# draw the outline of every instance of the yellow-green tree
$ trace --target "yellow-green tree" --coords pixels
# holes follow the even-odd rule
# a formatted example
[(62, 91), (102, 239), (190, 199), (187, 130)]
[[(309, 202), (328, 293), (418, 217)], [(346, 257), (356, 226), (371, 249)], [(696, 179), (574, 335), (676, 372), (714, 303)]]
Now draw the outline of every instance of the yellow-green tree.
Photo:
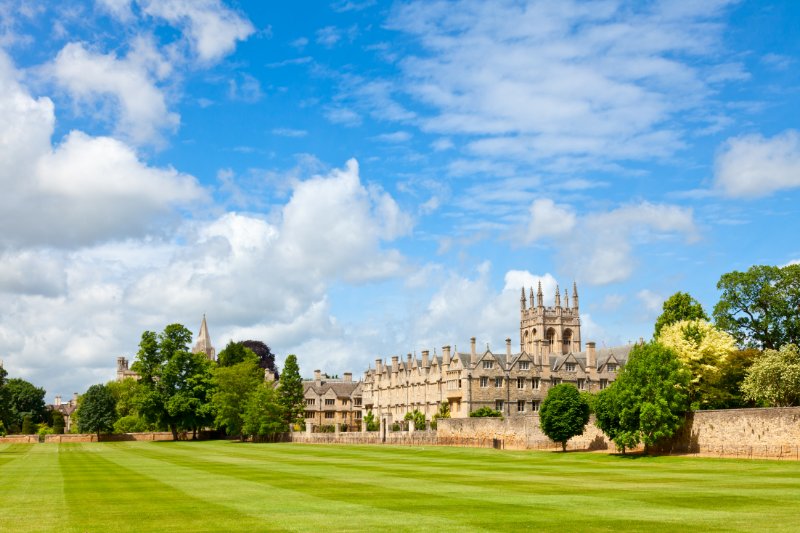
[(736, 348), (735, 339), (729, 334), (718, 329), (707, 321), (700, 319), (682, 320), (666, 326), (662, 328), (657, 341), (675, 352), (679, 360), (691, 373), (691, 381), (688, 390), (692, 409), (713, 408), (718, 402), (720, 392), (717, 386), (721, 377), (721, 368), (729, 356)]
[(800, 348), (793, 344), (785, 344), (778, 350), (767, 349), (759, 356), (748, 370), (742, 389), (748, 399), (763, 402), (773, 406), (782, 407), (800, 405)]

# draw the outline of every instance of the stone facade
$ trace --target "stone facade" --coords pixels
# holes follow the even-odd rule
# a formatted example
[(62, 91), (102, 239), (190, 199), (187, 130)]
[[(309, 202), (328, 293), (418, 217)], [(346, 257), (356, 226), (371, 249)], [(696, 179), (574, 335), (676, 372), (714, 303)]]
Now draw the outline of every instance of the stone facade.
[(362, 416), (362, 389), (364, 384), (360, 381), (356, 382), (352, 381), (352, 373), (344, 373), (344, 379), (332, 379), (325, 375), (319, 370), (315, 370), (313, 380), (307, 380), (303, 381), (305, 404), (305, 422), (307, 427), (316, 427), (343, 424), (350, 428), (360, 427)]
[(561, 305), (560, 291), (556, 290), (555, 307), (544, 307), (540, 285), (535, 306), (532, 288), (529, 306), (522, 288), (520, 320), (520, 352), (512, 353), (511, 339), (506, 339), (505, 353), (493, 353), (487, 344), (486, 351), (479, 352), (476, 347), (476, 338), (472, 337), (470, 352), (452, 352), (450, 346), (443, 346), (441, 356), (424, 349), (420, 358), (408, 354), (404, 361), (397, 356), (391, 357), (391, 363), (376, 359), (375, 368), (365, 371), (363, 390), (364, 413), (372, 410), (376, 416), (393, 421), (402, 419), (406, 413), (419, 409), (429, 421), (443, 403), (448, 403), (452, 418), (467, 418), (470, 412), (485, 407), (499, 410), (505, 415), (524, 415), (537, 412), (549, 389), (560, 383), (573, 383), (578, 389), (595, 392), (604, 388), (615, 379), (618, 369), (625, 364), (632, 345), (597, 350), (594, 342), (586, 342), (586, 349), (582, 352), (577, 288), (573, 286), (572, 307), (568, 294), (564, 293), (565, 306)]

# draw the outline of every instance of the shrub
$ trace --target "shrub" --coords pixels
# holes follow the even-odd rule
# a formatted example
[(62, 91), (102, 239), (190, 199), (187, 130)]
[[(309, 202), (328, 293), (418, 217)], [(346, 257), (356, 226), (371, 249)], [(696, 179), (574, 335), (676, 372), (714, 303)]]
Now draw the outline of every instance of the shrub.
[(502, 418), (502, 414), (500, 411), (492, 409), (489, 407), (483, 407), (469, 413), (469, 417), (497, 417)]

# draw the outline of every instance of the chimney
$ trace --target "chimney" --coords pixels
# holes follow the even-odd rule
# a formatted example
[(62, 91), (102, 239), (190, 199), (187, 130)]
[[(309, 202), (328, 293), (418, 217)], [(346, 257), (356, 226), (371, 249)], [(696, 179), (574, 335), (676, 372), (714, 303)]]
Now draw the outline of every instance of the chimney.
[(506, 338), (506, 353), (509, 358), (511, 355), (511, 340), (510, 338)]
[(73, 392), (73, 397), (70, 403), (74, 406), (77, 405), (78, 400), (78, 396), (79, 396), (77, 392)]
[(471, 343), (471, 354), (474, 355), (476, 354), (476, 339), (475, 337), (471, 337), (470, 341)]
[(413, 354), (409, 353), (407, 355), (407, 370), (411, 370), (412, 364), (412, 355)]
[(319, 382), (321, 382), (321, 370), (317, 369), (318, 370), (314, 370), (314, 381)]
[(118, 371), (123, 370), (127, 370), (128, 366), (127, 362), (125, 358), (126, 357), (117, 357), (117, 369)]
[(442, 359), (442, 364), (445, 365), (449, 365), (450, 359), (450, 350), (451, 350), (450, 346), (443, 346), (442, 348), (443, 354)]
[(56, 395), (55, 398), (54, 404), (57, 408), (58, 407), (61, 405), (61, 397), (60, 395)]
[(350, 372), (346, 372), (343, 374), (344, 382), (352, 382), (352, 373)]
[(591, 341), (586, 343), (586, 364), (587, 370), (590, 369), (595, 370), (597, 365), (596, 364), (596, 343)]
[(392, 356), (392, 372), (398, 372), (399, 368), (399, 357), (397, 356)]
[(383, 370), (382, 365), (382, 358), (381, 360), (380, 358), (375, 360), (376, 372), (378, 374), (380, 374), (382, 371)]
[(429, 367), (429, 351), (427, 350), (423, 350), (422, 353), (422, 366), (425, 368)]

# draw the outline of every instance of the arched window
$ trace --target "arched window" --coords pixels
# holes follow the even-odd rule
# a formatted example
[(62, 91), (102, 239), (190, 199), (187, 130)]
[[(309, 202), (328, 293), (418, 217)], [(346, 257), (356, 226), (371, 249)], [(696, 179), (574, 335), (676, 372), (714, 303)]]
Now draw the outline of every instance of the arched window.
[(571, 351), (572, 341), (572, 332), (570, 329), (566, 329), (563, 334), (562, 341), (563, 346), (562, 351), (563, 354), (569, 353)]
[(546, 348), (545, 349), (546, 353), (552, 353), (554, 349), (556, 334), (555, 330), (553, 328), (549, 328), (546, 332), (545, 339), (545, 344)]

